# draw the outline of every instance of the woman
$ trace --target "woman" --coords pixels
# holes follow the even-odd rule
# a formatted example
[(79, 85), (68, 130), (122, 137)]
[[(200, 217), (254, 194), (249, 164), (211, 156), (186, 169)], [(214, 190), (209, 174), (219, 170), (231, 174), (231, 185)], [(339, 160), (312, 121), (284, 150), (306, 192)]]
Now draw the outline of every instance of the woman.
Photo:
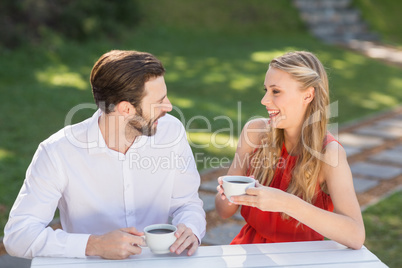
[(323, 65), (312, 53), (300, 51), (288, 53), (271, 61), (264, 81), (265, 94), (261, 101), (266, 108), (270, 119), (259, 119), (248, 122), (243, 129), (233, 163), (228, 171), (228, 175), (237, 175), (252, 176), (257, 180), (256, 187), (247, 190), (247, 195), (232, 197), (233, 204), (229, 202), (223, 193), (222, 178), (218, 179), (218, 193), (215, 200), (217, 212), (223, 218), (231, 217), (241, 205), (241, 213), (247, 223), (233, 240), (231, 244), (265, 243), (322, 240), (326, 237), (354, 249), (360, 249), (365, 239), (365, 230), (359, 205), (354, 190), (352, 176), (344, 149), (327, 130), (329, 99), (328, 79)]

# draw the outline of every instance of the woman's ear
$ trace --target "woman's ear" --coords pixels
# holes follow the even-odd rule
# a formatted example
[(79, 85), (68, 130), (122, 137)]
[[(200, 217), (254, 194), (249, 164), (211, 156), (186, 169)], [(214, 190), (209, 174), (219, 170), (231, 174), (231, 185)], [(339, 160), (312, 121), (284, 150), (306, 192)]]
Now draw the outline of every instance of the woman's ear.
[(307, 104), (309, 103), (314, 99), (315, 95), (315, 88), (313, 87), (309, 87), (305, 92), (303, 98), (303, 102)]

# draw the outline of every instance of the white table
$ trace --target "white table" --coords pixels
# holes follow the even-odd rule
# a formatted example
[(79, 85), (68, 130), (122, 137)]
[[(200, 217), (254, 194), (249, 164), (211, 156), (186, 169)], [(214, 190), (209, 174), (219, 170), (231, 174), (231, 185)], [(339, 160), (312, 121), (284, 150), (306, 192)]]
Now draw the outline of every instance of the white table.
[(315, 242), (305, 242), (262, 244), (236, 245), (210, 246), (201, 246), (194, 255), (189, 257), (184, 252), (180, 256), (173, 254), (159, 255), (155, 255), (150, 252), (148, 248), (144, 248), (141, 255), (133, 256), (125, 260), (107, 260), (96, 257), (89, 257), (85, 259), (53, 258), (38, 257), (33, 259), (31, 267), (36, 268), (41, 268), (58, 267), (63, 268), (72, 267), (76, 268), (103, 267), (168, 267), (178, 268), (182, 267), (189, 268), (238, 267), (291, 267), (295, 266), (299, 267), (360, 267), (364, 268), (379, 267), (388, 267), (365, 247), (359, 250), (353, 250), (333, 241), (319, 241)]

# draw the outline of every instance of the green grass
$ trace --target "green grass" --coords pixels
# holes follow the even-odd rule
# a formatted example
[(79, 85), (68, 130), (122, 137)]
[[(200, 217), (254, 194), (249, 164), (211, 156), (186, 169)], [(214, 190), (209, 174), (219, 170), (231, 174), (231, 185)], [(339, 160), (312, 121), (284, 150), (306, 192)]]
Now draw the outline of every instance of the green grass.
[(369, 25), (372, 30), (380, 34), (382, 40), (392, 45), (397, 46), (402, 49), (402, 20), (400, 19), (400, 15), (402, 8), (402, 2), (398, 0), (387, 0), (383, 1), (369, 0), (353, 0), (354, 4), (362, 11), (362, 15), (365, 20)]
[[(59, 39), (55, 36), (49, 37), (53, 41), (42, 47), (27, 47), (12, 52), (2, 50), (0, 70), (0, 93), (1, 97), (0, 114), (0, 124), (2, 128), (0, 135), (0, 203), (6, 207), (0, 218), (2, 227), (23, 180), (25, 172), (39, 143), (64, 126), (65, 117), (71, 108), (81, 103), (93, 103), (88, 79), (92, 65), (101, 54), (111, 49), (134, 49), (148, 51), (158, 56), (164, 63), (167, 70), (166, 77), (169, 95), (172, 102), (185, 115), (182, 119), (176, 109), (173, 114), (181, 118), (189, 131), (189, 139), (196, 155), (203, 154), (210, 161), (197, 163), (200, 169), (211, 167), (211, 159), (231, 159), (235, 150), (235, 143), (242, 126), (253, 116), (266, 116), (265, 108), (259, 103), (263, 95), (263, 82), (268, 63), (273, 57), (290, 50), (308, 50), (316, 53), (327, 67), (330, 78), (332, 101), (339, 100), (339, 116), (333, 120), (341, 123), (393, 107), (402, 101), (402, 80), (399, 69), (375, 61), (354, 53), (322, 44), (307, 35), (272, 36), (259, 34), (241, 35), (214, 33), (195, 33), (179, 30), (154, 28), (133, 31), (131, 35), (118, 41), (98, 40), (81, 44)], [(79, 112), (74, 118), (74, 123), (93, 114), (93, 109), (86, 109)], [(223, 115), (228, 116), (229, 120), (217, 117)], [(217, 148), (213, 143), (224, 148)], [(238, 110), (238, 101), (241, 106)]]
[(370, 207), (365, 211), (363, 213), (363, 217), (367, 235), (365, 245), (369, 250), (376, 254), (376, 256), (391, 268), (402, 267), (402, 260), (401, 256), (402, 244), (402, 219), (400, 215), (400, 209), (402, 206), (402, 191), (398, 191), (389, 197), (383, 200), (374, 206)]
[(292, 33), (303, 32), (305, 27), (299, 18), (298, 12), (292, 4), (292, 0), (250, 0), (246, 1), (236, 0), (194, 0), (190, 1), (186, 0), (137, 0), (142, 11), (144, 20), (142, 24), (145, 28), (165, 26), (183, 30), (194, 31), (234, 33), (236, 34), (243, 33), (258, 32), (268, 34), (266, 35), (281, 33)]

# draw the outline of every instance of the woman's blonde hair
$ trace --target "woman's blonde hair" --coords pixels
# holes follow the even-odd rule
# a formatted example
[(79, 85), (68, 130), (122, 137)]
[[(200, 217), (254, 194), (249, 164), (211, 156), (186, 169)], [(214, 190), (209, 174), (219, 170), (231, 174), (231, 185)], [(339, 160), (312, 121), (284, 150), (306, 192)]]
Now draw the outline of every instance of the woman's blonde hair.
[[(288, 53), (274, 59), (270, 62), (269, 67), (279, 69), (287, 73), (301, 85), (301, 92), (313, 86), (315, 93), (314, 99), (310, 102), (304, 117), (303, 125), (298, 144), (294, 150), (297, 154), (297, 161), (292, 172), (292, 177), (287, 192), (295, 195), (310, 203), (314, 203), (318, 180), (318, 175), (322, 165), (321, 158), (325, 150), (323, 143), (327, 133), (327, 124), (329, 101), (329, 90), (327, 74), (322, 64), (314, 54), (303, 51), (297, 51)], [(261, 146), (256, 151), (252, 157), (251, 168), (251, 173), (262, 185), (270, 185), (277, 167), (284, 164), (280, 158), (282, 146), (284, 142), (284, 130), (270, 127), (270, 130), (263, 134)]]

